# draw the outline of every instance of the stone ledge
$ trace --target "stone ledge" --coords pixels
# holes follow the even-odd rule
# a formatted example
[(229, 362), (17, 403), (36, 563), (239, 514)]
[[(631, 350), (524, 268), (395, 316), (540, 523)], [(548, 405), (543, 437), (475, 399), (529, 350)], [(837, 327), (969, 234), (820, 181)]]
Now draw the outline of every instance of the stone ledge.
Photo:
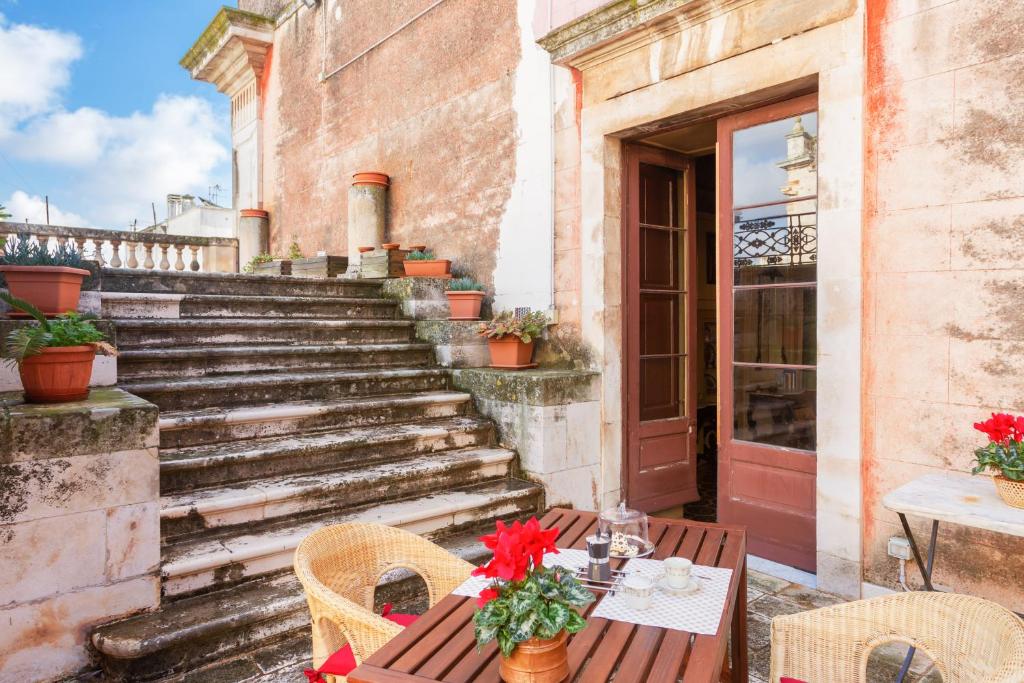
[(0, 463), (40, 460), (150, 448), (158, 445), (158, 407), (118, 388), (93, 388), (87, 400), (60, 404), (25, 404), (21, 392), (0, 393), (3, 411), (0, 415)]
[(488, 368), (452, 369), (453, 385), (457, 388), (471, 393), (474, 398), (535, 406), (563, 405), (598, 400), (597, 372), (582, 370), (556, 370), (540, 369), (517, 371), (510, 371)]
[(486, 339), (479, 336), (476, 332), (478, 321), (418, 320), (416, 324), (416, 338), (433, 345), (437, 362), (443, 367), (464, 368), (477, 368), (487, 366), (490, 360)]

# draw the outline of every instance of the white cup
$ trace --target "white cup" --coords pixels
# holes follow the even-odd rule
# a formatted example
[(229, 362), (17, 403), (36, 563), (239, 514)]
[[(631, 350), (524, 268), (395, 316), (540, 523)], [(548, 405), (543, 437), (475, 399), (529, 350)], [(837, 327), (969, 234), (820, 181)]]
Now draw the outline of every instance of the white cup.
[(671, 557), (664, 560), (663, 564), (667, 583), (670, 587), (678, 589), (683, 589), (689, 586), (692, 566), (692, 562), (686, 558), (676, 557)]
[(650, 607), (652, 598), (654, 591), (654, 582), (650, 579), (644, 576), (637, 574), (632, 574), (625, 577), (622, 584), (622, 591), (625, 597), (627, 605), (632, 609), (639, 610), (644, 610)]

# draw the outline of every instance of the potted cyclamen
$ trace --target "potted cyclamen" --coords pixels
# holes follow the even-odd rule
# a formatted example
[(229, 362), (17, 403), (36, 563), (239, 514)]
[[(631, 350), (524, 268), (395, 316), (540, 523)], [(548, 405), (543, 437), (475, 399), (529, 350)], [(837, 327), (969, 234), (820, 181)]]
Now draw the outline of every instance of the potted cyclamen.
[(531, 362), (536, 337), (540, 335), (547, 323), (547, 315), (538, 311), (529, 311), (519, 316), (507, 311), (498, 315), (492, 320), (481, 323), (476, 330), (479, 335), (487, 338), (491, 360), (491, 367), (507, 369), (523, 369), (537, 366)]
[(975, 450), (975, 460), (976, 464), (971, 473), (976, 475), (986, 470), (994, 472), (993, 478), (997, 492), (1008, 505), (1018, 508), (1024, 508), (1024, 416), (1014, 416), (1003, 413), (993, 413), (990, 419), (973, 425), (975, 429), (988, 435), (989, 441), (987, 446)]
[(18, 327), (8, 335), (3, 352), (5, 362), (18, 367), (27, 403), (56, 403), (83, 400), (89, 396), (88, 386), (96, 353), (99, 351), (107, 355), (117, 355), (113, 346), (104, 342), (104, 335), (87, 319), (74, 312), (63, 313), (55, 319), (48, 319), (31, 303), (0, 292), (0, 299), (35, 319), (35, 324)]
[[(46, 246), (31, 241), (28, 235), (20, 235), (15, 238), (7, 240), (0, 254), (0, 267), (12, 295), (28, 302), (47, 316), (51, 317), (77, 309), (83, 279), (91, 273), (83, 267), (82, 254), (69, 243), (59, 244), (52, 254)], [(10, 312), (8, 317), (26, 317), (18, 311)]]
[(432, 251), (413, 251), (406, 255), (403, 264), (406, 276), (419, 277), (450, 278), (451, 261), (446, 259), (437, 259)]
[(594, 602), (595, 596), (576, 579), (571, 572), (559, 567), (544, 567), (544, 554), (559, 552), (554, 543), (559, 533), (558, 529), (543, 530), (534, 516), (525, 525), (517, 521), (510, 527), (498, 520), (495, 533), (479, 539), (495, 554), (490, 562), (474, 570), (473, 574), (491, 579), (491, 583), (480, 592), (473, 620), (478, 649), (496, 638), (500, 653), (499, 674), (506, 683), (559, 683), (569, 675), (566, 643), (568, 635), (584, 629), (587, 621), (575, 610)]
[(481, 307), (484, 295), (484, 286), (469, 277), (461, 277), (450, 280), (446, 294), (450, 308), (450, 315), (449, 320), (479, 320)]

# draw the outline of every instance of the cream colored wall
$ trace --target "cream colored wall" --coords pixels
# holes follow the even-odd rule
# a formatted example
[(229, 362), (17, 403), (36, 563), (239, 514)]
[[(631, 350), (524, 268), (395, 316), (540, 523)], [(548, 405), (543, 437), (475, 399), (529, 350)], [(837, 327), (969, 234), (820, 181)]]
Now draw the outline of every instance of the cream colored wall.
[[(576, 196), (569, 184), (578, 176), (579, 254), (579, 295), (575, 310), (564, 314), (578, 316), (583, 343), (592, 351), (594, 365), (601, 370), (602, 440), (602, 475), (600, 489), (605, 505), (621, 498), (622, 438), (621, 172), (622, 136), (648, 130), (647, 124), (733, 100), (749, 100), (749, 94), (804, 78), (817, 78), (819, 93), (820, 157), (819, 245), (818, 542), (819, 586), (851, 596), (859, 595), (861, 578), (860, 477), (860, 240), (861, 182), (862, 163), (861, 128), (863, 68), (863, 19), (855, 0), (832, 0), (814, 3), (764, 0), (717, 14), (674, 32), (668, 28), (652, 40), (641, 38), (571, 62), (582, 72), (582, 106), (579, 115), (578, 170), (569, 171), (574, 152), (564, 131), (556, 137), (556, 190), (561, 214), (570, 211), (565, 201)], [(556, 271), (570, 252), (556, 248)]]

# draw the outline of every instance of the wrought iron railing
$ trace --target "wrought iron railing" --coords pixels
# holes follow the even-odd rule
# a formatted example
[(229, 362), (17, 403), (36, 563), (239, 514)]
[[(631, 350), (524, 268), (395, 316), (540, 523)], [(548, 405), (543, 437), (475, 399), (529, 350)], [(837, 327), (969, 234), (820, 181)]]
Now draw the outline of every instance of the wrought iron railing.
[(206, 237), (125, 231), (7, 222), (0, 222), (0, 237), (26, 234), (51, 248), (59, 244), (73, 243), (88, 259), (95, 261), (102, 267), (154, 270), (238, 272), (238, 240), (233, 238)]
[(736, 221), (734, 227), (734, 267), (785, 266), (815, 264), (817, 255), (816, 224), (816, 211), (802, 213), (784, 214)]

